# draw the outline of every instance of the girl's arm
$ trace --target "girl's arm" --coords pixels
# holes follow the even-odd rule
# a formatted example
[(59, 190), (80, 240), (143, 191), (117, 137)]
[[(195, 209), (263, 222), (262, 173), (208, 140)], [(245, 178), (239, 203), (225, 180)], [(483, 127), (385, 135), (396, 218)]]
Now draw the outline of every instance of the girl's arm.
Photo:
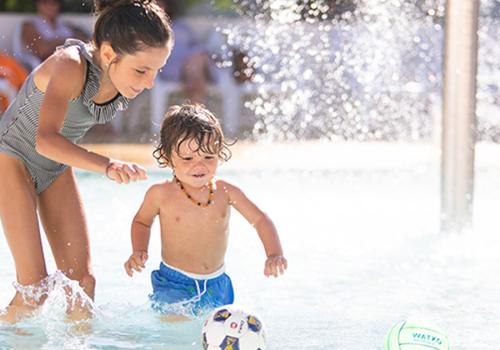
[(284, 272), (287, 267), (287, 262), (283, 255), (283, 251), (277, 231), (271, 219), (262, 211), (237, 187), (226, 182), (220, 181), (221, 185), (225, 188), (229, 196), (230, 203), (237, 211), (241, 213), (250, 224), (255, 228), (264, 247), (267, 258), (264, 272), (267, 277), (272, 275), (276, 277)]
[(133, 180), (146, 178), (144, 169), (135, 164), (111, 160), (107, 157), (94, 153), (72, 143), (60, 134), (70, 100), (80, 95), (85, 81), (85, 65), (77, 50), (66, 49), (58, 52), (50, 58), (51, 62), (44, 63), (39, 72), (35, 73), (35, 83), (46, 84), (45, 88), (40, 88), (46, 92), (40, 109), (39, 124), (36, 137), (36, 151), (49, 159), (71, 166), (104, 174), (118, 182), (126, 182)]
[(131, 231), (132, 253), (128, 260), (123, 264), (128, 275), (132, 276), (134, 270), (140, 273), (145, 266), (148, 256), (148, 249), (152, 224), (153, 224), (155, 218), (159, 213), (161, 189), (161, 185), (155, 185), (150, 188), (146, 194), (143, 202), (132, 222)]

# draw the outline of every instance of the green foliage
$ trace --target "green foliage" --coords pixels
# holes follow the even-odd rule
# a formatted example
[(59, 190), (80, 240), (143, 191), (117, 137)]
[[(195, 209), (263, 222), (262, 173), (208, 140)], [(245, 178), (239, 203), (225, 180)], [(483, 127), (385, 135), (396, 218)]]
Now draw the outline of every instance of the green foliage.
[(0, 0), (0, 11), (3, 12), (34, 12), (35, 10), (35, 6), (33, 1), (26, 1), (6, 0)]
[(222, 11), (228, 11), (234, 8), (234, 4), (233, 0), (215, 0), (214, 2), (214, 6), (217, 10)]

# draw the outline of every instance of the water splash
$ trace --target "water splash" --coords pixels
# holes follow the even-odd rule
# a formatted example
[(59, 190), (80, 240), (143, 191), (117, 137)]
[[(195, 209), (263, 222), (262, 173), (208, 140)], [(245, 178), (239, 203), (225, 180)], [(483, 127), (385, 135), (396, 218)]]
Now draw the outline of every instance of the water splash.
[(92, 329), (92, 320), (69, 321), (72, 310), (79, 309), (88, 310), (91, 314), (95, 314), (95, 307), (93, 302), (76, 281), (69, 279), (59, 270), (35, 285), (20, 285), (17, 281), (13, 283), (14, 287), (23, 297), (25, 303), (34, 307), (42, 303), (40, 307), (33, 312), (32, 316), (23, 319), (13, 325), (0, 324), (0, 348), (7, 344), (15, 348), (66, 349), (91, 349), (87, 344), (87, 338)]
[[(257, 117), (253, 136), (280, 140), (314, 138), (368, 140), (418, 140), (432, 137), (441, 112), (441, 98), (444, 30), (443, 26), (444, 0), (428, 0), (409, 2), (396, 0), (354, 1), (288, 1), (284, 0), (258, 1), (234, 0), (246, 20), (224, 26), (219, 30), (227, 37), (226, 59), (231, 61), (234, 48), (247, 53), (249, 66), (254, 70), (253, 81), (256, 91), (248, 96), (246, 105)], [(498, 0), (486, 1), (481, 19), (481, 68), (492, 81), (485, 83), (481, 79), (479, 90), (486, 98), (479, 97), (480, 107), (486, 101), (498, 111), (499, 101), (491, 102), (499, 83), (490, 73), (498, 69), (498, 46), (496, 39), (500, 33), (497, 17), (492, 16), (492, 8), (498, 7)], [(494, 112), (490, 109), (480, 114), (479, 130), (487, 130), (483, 125), (484, 115), (494, 116)]]
[(500, 37), (500, 0), (487, 0), (480, 3), (480, 15), (478, 37), (479, 35), (478, 72), (477, 101), (478, 132), (480, 139), (485, 140), (500, 141), (500, 123), (498, 123), (498, 117), (500, 105), (500, 62), (497, 57), (500, 57), (500, 46), (498, 43), (498, 37)]
[(13, 283), (14, 288), (23, 296), (23, 300), (27, 305), (36, 306), (44, 302), (39, 312), (44, 318), (59, 317), (61, 313), (76, 308), (74, 307), (84, 308), (92, 312), (94, 308), (94, 304), (92, 300), (79, 285), (78, 281), (69, 279), (62, 271), (57, 271), (53, 274), (48, 276), (35, 285), (22, 285), (16, 282)]

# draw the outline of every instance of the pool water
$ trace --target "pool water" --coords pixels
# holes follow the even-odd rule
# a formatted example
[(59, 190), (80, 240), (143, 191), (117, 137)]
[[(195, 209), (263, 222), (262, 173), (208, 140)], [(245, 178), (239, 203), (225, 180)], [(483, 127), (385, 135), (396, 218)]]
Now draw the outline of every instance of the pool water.
[[(278, 279), (263, 276), (264, 253), (256, 233), (235, 210), (232, 216), (230, 242), (226, 259), (227, 271), (233, 280), (237, 303), (257, 312), (266, 325), (270, 349), (326, 349), (361, 350), (382, 349), (385, 335), (393, 324), (408, 318), (427, 321), (438, 326), (448, 334), (454, 350), (497, 350), (500, 342), (500, 297), (498, 216), (500, 193), (500, 166), (496, 165), (498, 149), (493, 152), (479, 150), (476, 171), (475, 230), (464, 234), (439, 233), (439, 175), (435, 148), (425, 145), (353, 148), (342, 157), (335, 157), (351, 148), (340, 145), (317, 148), (314, 164), (297, 149), (262, 154), (268, 163), (249, 162), (243, 166), (221, 166), (219, 176), (237, 184), (270, 215), (278, 228), (289, 264), (286, 275)], [(122, 266), (130, 253), (129, 231), (131, 221), (148, 186), (171, 175), (168, 170), (153, 170), (148, 181), (124, 186), (111, 183), (99, 175), (78, 171), (79, 182), (86, 208), (91, 237), (94, 270), (97, 280), (95, 305), (96, 315), (86, 330), (78, 330), (76, 325), (64, 321), (64, 295), (61, 287), (50, 298), (38, 315), (14, 326), (0, 325), (0, 349), (200, 349), (201, 320), (178, 323), (163, 322), (149, 307), (147, 296), (150, 291), (149, 273), (160, 263), (158, 224), (153, 227), (147, 270), (129, 279)], [(5, 306), (13, 294), (14, 268), (5, 239), (0, 235), (0, 305)], [(46, 245), (49, 271), (55, 270)]]

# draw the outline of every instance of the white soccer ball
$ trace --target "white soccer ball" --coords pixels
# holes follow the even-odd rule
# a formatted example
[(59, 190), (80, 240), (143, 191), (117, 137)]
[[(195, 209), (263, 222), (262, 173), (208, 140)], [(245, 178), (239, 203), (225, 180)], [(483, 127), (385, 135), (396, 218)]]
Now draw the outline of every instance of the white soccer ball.
[(252, 313), (250, 313), (239, 307), (231, 305), (225, 305), (214, 310), (207, 318), (202, 329), (202, 344), (204, 350), (238, 349), (241, 350), (264, 350), (266, 347), (266, 338), (263, 324), (259, 318)]

